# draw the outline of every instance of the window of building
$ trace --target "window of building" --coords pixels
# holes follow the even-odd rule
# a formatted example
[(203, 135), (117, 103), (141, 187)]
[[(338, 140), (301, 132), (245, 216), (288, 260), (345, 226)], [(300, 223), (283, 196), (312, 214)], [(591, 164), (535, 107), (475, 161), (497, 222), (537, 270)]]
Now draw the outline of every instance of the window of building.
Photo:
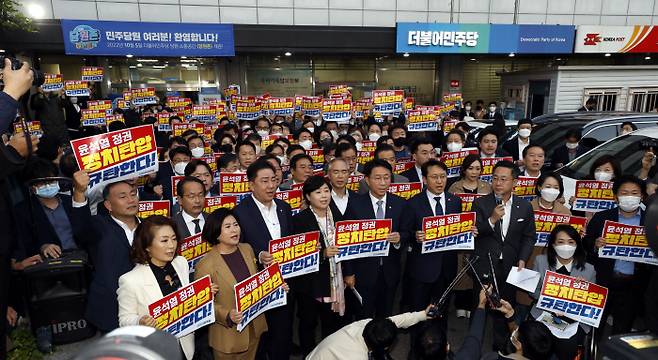
[(629, 90), (630, 94), (629, 107), (628, 111), (643, 112), (651, 112), (655, 110), (658, 106), (658, 88), (633, 88)]
[(605, 89), (585, 89), (582, 103), (585, 104), (589, 98), (594, 98), (597, 103), (596, 111), (610, 111), (617, 110), (616, 108), (621, 91), (621, 88), (607, 88)]

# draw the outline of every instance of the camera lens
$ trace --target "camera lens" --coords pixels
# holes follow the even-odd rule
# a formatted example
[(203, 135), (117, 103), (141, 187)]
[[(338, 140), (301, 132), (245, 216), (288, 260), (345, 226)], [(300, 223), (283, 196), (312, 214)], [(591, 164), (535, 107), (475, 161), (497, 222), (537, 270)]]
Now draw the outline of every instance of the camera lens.
[[(35, 69), (31, 69), (33, 76), (33, 86), (41, 86), (45, 82), (45, 78), (44, 73), (40, 71)], [(7, 57), (11, 62), (11, 70), (17, 70), (23, 66), (22, 62), (15, 58), (11, 57)], [(0, 56), (0, 69), (4, 68), (5, 56)]]

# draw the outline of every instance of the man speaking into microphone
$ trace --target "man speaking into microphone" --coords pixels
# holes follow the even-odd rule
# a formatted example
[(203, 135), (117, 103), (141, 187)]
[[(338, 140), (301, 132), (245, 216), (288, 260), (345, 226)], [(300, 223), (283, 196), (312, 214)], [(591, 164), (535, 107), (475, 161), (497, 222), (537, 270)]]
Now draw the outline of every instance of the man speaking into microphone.
[[(515, 288), (505, 282), (512, 265), (522, 269), (530, 256), (535, 242), (535, 224), (533, 211), (529, 202), (512, 194), (519, 172), (511, 161), (500, 161), (494, 166), (492, 181), (493, 192), (475, 200), (472, 207), (476, 214), (476, 225), (478, 232), (475, 242), (475, 253), (482, 260), (477, 263), (476, 268), (481, 278), (489, 278), (492, 283), (496, 283), (501, 297), (514, 305)], [(494, 323), (494, 351), (504, 350), (505, 344), (510, 335), (506, 319), (499, 313), (492, 312)], [(492, 279), (492, 267), (496, 278)], [(479, 289), (473, 293), (478, 293)]]

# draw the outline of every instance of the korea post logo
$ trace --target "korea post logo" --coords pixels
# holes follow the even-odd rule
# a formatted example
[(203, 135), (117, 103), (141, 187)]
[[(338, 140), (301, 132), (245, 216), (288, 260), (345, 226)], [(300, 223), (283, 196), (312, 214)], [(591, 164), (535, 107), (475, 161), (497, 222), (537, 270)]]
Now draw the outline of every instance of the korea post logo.
[(97, 47), (101, 37), (100, 31), (90, 26), (86, 25), (79, 25), (69, 32), (69, 41), (74, 45), (76, 49), (84, 49), (89, 50)]

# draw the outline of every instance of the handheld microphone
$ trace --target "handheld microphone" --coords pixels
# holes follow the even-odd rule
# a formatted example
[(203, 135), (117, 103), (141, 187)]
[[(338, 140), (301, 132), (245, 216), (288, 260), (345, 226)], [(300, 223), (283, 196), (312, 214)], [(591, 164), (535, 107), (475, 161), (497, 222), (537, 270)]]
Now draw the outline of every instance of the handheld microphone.
[(499, 195), (498, 194), (494, 194), (496, 203), (496, 205), (501, 205), (502, 203), (502, 197)]

